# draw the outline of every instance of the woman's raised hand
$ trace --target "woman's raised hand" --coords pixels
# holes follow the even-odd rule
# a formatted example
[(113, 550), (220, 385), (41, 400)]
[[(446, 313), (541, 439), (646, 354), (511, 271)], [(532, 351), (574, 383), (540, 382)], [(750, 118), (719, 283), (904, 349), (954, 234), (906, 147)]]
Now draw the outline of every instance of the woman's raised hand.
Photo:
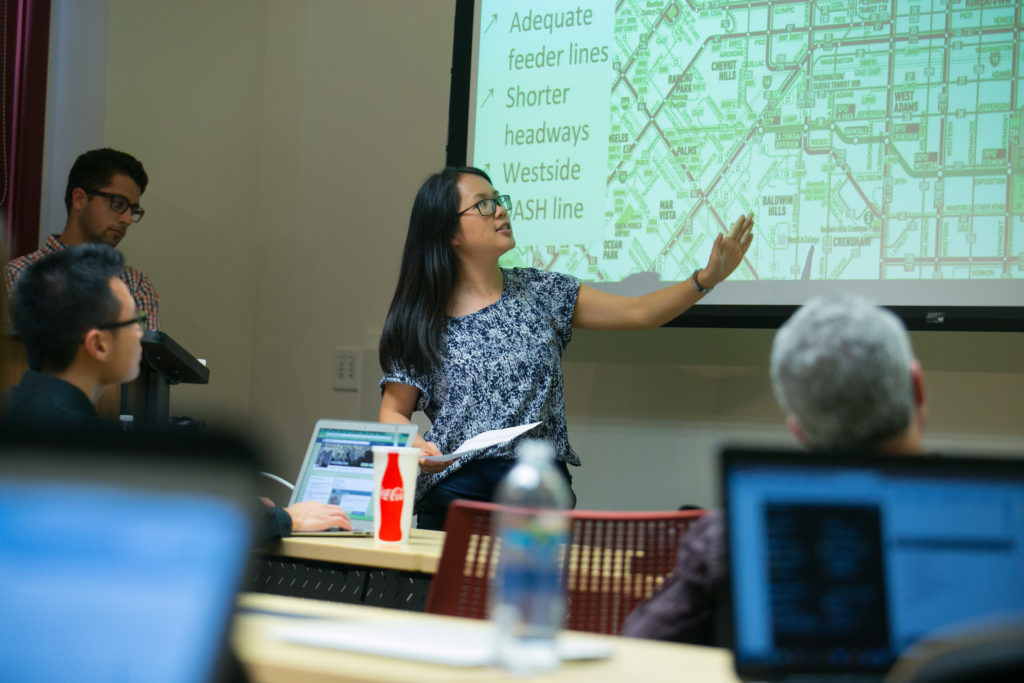
[(720, 233), (714, 243), (708, 264), (698, 277), (700, 284), (705, 287), (711, 288), (723, 281), (738, 267), (752, 242), (754, 221), (752, 212), (747, 215), (741, 215), (735, 222), (727, 235)]

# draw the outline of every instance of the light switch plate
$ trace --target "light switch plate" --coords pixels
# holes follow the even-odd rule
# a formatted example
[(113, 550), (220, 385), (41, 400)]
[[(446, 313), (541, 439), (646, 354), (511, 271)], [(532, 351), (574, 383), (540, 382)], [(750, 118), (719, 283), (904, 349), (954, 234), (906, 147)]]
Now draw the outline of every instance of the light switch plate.
[(358, 391), (360, 378), (360, 362), (361, 354), (359, 349), (336, 347), (334, 351), (334, 368), (333, 387), (335, 391)]

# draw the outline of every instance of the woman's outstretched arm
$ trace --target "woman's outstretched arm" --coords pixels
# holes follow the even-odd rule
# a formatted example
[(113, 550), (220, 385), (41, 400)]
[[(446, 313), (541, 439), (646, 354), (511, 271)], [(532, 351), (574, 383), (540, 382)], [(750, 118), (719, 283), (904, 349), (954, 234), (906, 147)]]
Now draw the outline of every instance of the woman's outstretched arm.
[(727, 236), (720, 233), (714, 243), (707, 266), (693, 275), (696, 282), (686, 281), (669, 286), (639, 297), (630, 297), (611, 294), (584, 285), (580, 287), (573, 318), (573, 326), (581, 329), (614, 330), (649, 329), (663, 325), (683, 313), (704, 296), (696, 286), (709, 290), (727, 278), (740, 264), (752, 241), (753, 213), (739, 217)]

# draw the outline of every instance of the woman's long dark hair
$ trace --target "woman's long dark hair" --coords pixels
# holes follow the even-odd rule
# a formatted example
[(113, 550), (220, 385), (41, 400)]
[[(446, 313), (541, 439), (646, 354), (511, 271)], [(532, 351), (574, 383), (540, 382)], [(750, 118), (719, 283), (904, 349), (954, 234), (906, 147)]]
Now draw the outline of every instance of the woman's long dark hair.
[(443, 352), (443, 340), (449, 306), (458, 278), (457, 258), (451, 245), (459, 220), (460, 193), (456, 183), (463, 174), (478, 175), (490, 182), (489, 176), (482, 170), (470, 167), (449, 167), (429, 177), (419, 189), (412, 208), (397, 286), (382, 332), (379, 349), (380, 363), (385, 373), (399, 367), (421, 373), (428, 372), (440, 363)]

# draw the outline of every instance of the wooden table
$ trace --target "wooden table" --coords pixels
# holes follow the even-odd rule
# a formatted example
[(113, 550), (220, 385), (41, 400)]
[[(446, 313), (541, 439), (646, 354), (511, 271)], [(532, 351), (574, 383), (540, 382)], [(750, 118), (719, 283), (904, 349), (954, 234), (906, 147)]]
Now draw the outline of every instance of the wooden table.
[(351, 565), (360, 565), (376, 568), (418, 572), (432, 574), (436, 572), (444, 540), (444, 532), (440, 531), (412, 529), (408, 546), (377, 544), (373, 537), (292, 536), (264, 546), (260, 551), (274, 556)]
[(294, 536), (279, 540), (257, 549), (249, 579), (245, 586), (247, 590), (290, 596), (422, 611), (432, 576), (438, 565), (444, 540), (444, 532), (413, 529), (408, 546), (378, 545), (372, 537)]
[[(280, 642), (271, 637), (267, 630), (277, 625), (293, 623), (297, 620), (284, 615), (331, 617), (350, 623), (355, 619), (369, 622), (421, 620), (425, 632), (445, 622), (487, 629), (488, 622), (405, 612), (395, 610), (266, 595), (242, 594), (238, 606), (250, 610), (264, 610), (275, 614), (242, 611), (236, 616), (232, 636), (235, 650), (254, 683), (290, 683), (294, 681), (321, 683), (344, 681), (386, 681), (427, 683), (433, 681), (492, 681), (513, 679), (509, 674), (489, 667), (456, 667)], [(690, 683), (738, 683), (729, 650), (600, 635), (577, 633), (575, 637), (610, 643), (613, 653), (609, 659), (563, 663), (559, 670), (544, 675), (514, 679), (533, 681), (686, 681)]]

